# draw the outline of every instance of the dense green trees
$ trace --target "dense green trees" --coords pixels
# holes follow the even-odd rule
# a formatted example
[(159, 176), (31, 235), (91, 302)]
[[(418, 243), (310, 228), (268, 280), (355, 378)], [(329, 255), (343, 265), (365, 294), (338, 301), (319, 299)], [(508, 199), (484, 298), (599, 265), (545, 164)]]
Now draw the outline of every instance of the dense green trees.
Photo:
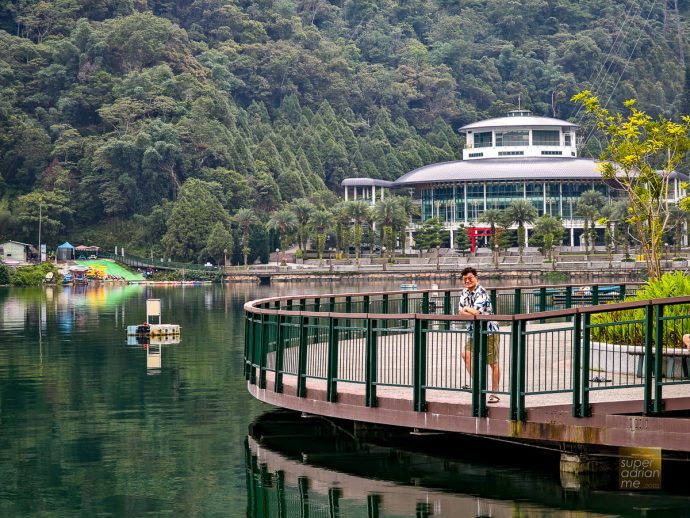
[[(391, 180), (421, 165), (460, 158), (462, 144), (456, 128), (484, 117), (499, 116), (519, 102), (539, 114), (581, 121), (577, 106), (567, 101), (590, 80), (592, 89), (606, 91), (610, 106), (620, 108), (625, 98), (636, 97), (649, 113), (676, 117), (688, 103), (675, 32), (656, 30), (664, 20), (664, 11), (645, 0), (639, 12), (630, 13), (626, 34), (614, 39), (622, 18), (619, 4), (597, 0), (578, 2), (420, 2), (321, 1), (317, 2), (84, 2), (53, 0), (6, 3), (0, 6), (0, 196), (3, 211), (11, 214), (0, 221), (0, 231), (19, 240), (35, 241), (37, 223), (33, 204), (40, 195), (51, 205), (44, 234), (51, 245), (68, 238), (121, 243), (134, 252), (147, 253), (152, 246), (179, 259), (197, 258), (218, 220), (227, 230), (230, 218), (247, 208), (263, 223), (298, 199), (308, 199), (327, 188), (337, 192), (343, 178), (362, 176)], [(183, 188), (193, 179), (212, 185), (214, 220), (206, 220), (203, 235), (190, 241), (183, 208)], [(235, 254), (249, 261), (273, 248), (264, 229), (253, 225), (249, 238), (235, 240)], [(306, 247), (305, 224), (301, 223), (300, 247)], [(679, 4), (683, 21), (690, 6)]]

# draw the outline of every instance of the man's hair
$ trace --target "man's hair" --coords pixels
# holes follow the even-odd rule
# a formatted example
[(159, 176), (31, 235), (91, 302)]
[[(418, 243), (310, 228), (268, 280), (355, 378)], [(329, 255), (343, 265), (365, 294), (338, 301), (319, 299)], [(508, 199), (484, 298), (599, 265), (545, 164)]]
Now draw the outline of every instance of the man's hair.
[(469, 267), (465, 267), (461, 272), (461, 277), (463, 277), (468, 274), (470, 273), (477, 277), (477, 272), (475, 268), (468, 266)]

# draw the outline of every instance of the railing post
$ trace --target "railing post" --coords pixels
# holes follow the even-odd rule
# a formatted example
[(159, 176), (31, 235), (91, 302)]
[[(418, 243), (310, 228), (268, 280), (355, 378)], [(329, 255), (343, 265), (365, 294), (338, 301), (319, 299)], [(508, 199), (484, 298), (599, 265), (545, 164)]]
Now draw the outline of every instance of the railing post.
[(663, 320), (664, 306), (658, 304), (654, 306), (655, 310), (655, 349), (656, 353), (655, 358), (655, 370), (654, 393), (653, 413), (660, 414), (664, 412), (665, 408), (664, 402), (662, 398), (663, 374), (664, 346), (663, 339), (663, 330), (664, 322)]
[(654, 323), (654, 307), (650, 305), (645, 307), (645, 336), (644, 375), (644, 404), (643, 415), (648, 415), (653, 413), (653, 401), (652, 403), (653, 389), (652, 381), (654, 366), (652, 359), (653, 353)]
[(582, 343), (581, 339), (582, 323), (582, 315), (578, 312), (573, 316), (572, 355), (573, 359), (572, 368), (573, 394), (572, 413), (572, 417), (582, 417), (581, 380), (582, 376), (581, 371), (582, 366), (581, 357), (581, 349)]
[(489, 293), (490, 299), (494, 313), (498, 314), (499, 313), (498, 309), (497, 294), (497, 290), (495, 289), (491, 289)]
[(370, 296), (368, 295), (364, 295), (363, 299), (363, 303), (362, 312), (365, 313), (369, 313), (370, 309)]
[(253, 328), (252, 324), (253, 320), (253, 314), (245, 311), (245, 332), (244, 355), (244, 372), (245, 380), (249, 381), (251, 363), (250, 352), (250, 344), (252, 344), (253, 336)]
[(622, 301), (625, 299), (626, 293), (626, 285), (624, 284), (620, 284), (619, 287), (619, 300)]
[(510, 419), (516, 421), (526, 419), (525, 411), (524, 390), (525, 371), (524, 338), (522, 331), (522, 321), (515, 320), (511, 322), (510, 349), (511, 353), (510, 370)]
[(376, 388), (377, 356), (377, 340), (375, 327), (377, 320), (367, 319), (366, 324), (365, 367), (365, 404), (368, 408), (377, 406)]
[[(349, 314), (352, 313), (352, 296), (345, 296), (345, 312)], [(345, 322), (346, 334), (345, 339), (348, 340), (352, 337), (351, 324), (351, 320), (348, 318)]]
[(274, 377), (274, 392), (279, 393), (283, 393), (283, 375), (284, 353), (285, 348), (284, 339), (284, 332), (283, 325), (285, 321), (285, 317), (281, 314), (277, 314), (276, 346), (275, 376)]
[(409, 295), (408, 293), (404, 293), (402, 294), (401, 313), (406, 314), (409, 312)]
[(486, 359), (485, 354), (482, 362), (483, 351), (482, 340), (482, 321), (475, 320), (473, 323), (472, 340), (472, 347), (471, 351), (472, 357), (472, 379), (471, 383), (472, 393), (472, 415), (475, 417), (483, 417), (482, 412), (485, 412), (486, 408), (484, 389), (485, 391), (486, 374), (482, 372), (482, 364), (486, 370)]
[(307, 356), (307, 346), (308, 330), (306, 327), (309, 321), (308, 317), (302, 316), (300, 314), (299, 337), (298, 362), (297, 385), (297, 397), (306, 397), (306, 378)]
[(327, 402), (336, 402), (337, 398), (337, 383), (336, 379), (338, 375), (338, 319), (333, 318), (329, 318), (328, 337), (328, 353), (327, 368)]
[(520, 288), (516, 288), (514, 292), (514, 309), (513, 314), (521, 314), (522, 312), (522, 303), (521, 290)]
[(426, 342), (428, 326), (428, 321), (415, 318), (414, 323), (413, 369), (413, 410), (419, 412), (423, 412), (427, 411), (426, 396)]
[(592, 306), (598, 305), (599, 301), (599, 286), (595, 284), (591, 288), (592, 297), (591, 304)]
[[(443, 315), (449, 315), (454, 314), (451, 305), (451, 293), (448, 289), (444, 292), (443, 311)], [(444, 323), (444, 329), (449, 331), (451, 322), (446, 320)], [(493, 306), (493, 307), (495, 311), (495, 306)]]
[(581, 413), (580, 417), (591, 417), (591, 408), (589, 402), (589, 389), (590, 359), (591, 340), (590, 342), (591, 330), (590, 326), (591, 318), (591, 313), (584, 313), (582, 323), (583, 336), (582, 349), (582, 394)]
[(249, 384), (257, 384), (256, 377), (257, 351), (257, 344), (259, 340), (260, 329), (256, 320), (256, 316), (253, 314), (252, 322), (252, 326), (253, 330), (251, 336), (251, 342), (250, 349), (251, 360), (249, 378)]
[(267, 327), (269, 318), (268, 320), (265, 314), (261, 314), (260, 321), (259, 348), (258, 362), (259, 372), (259, 381), (258, 385), (260, 389), (266, 389), (266, 357), (267, 353), (268, 331)]
[[(539, 310), (542, 311), (546, 311), (546, 288), (542, 287), (541, 287), (539, 291)], [(544, 323), (544, 319), (540, 319), (540, 323)]]
[(429, 293), (425, 291), (422, 295), (422, 313), (427, 314), (429, 314)]

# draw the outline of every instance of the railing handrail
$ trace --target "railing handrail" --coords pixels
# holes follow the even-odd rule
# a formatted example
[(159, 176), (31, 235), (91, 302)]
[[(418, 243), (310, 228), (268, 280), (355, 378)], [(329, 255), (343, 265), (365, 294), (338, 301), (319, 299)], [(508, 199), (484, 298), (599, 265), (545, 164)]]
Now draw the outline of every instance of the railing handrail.
[[(404, 290), (374, 291), (364, 294), (360, 292), (348, 292), (321, 294), (303, 295), (298, 296), (290, 295), (257, 299), (244, 304), (244, 311), (273, 315), (282, 314), (287, 310), (277, 308), (261, 308), (257, 306), (286, 301), (311, 300), (318, 299), (323, 300), (332, 298), (339, 299), (350, 297), (372, 297), (408, 294), (413, 295), (433, 294), (440, 298), (446, 292), (461, 292), (463, 287), (453, 287), (449, 288)], [(533, 293), (540, 290), (556, 289), (563, 290), (570, 288), (581, 288), (583, 284), (542, 284), (529, 286), (508, 286), (504, 287), (492, 286), (485, 286), (487, 292), (495, 291), (508, 292), (517, 290), (529, 290)], [(598, 283), (591, 285), (592, 287), (629, 286), (643, 286), (645, 282), (631, 282), (621, 283), (611, 282), (609, 283)], [(373, 317), (385, 317), (385, 313), (368, 313)], [(292, 310), (289, 314), (298, 315), (300, 310)], [(502, 315), (491, 315), (496, 319)], [(325, 315), (328, 311), (321, 311)], [(534, 313), (526, 313), (527, 316)], [(553, 312), (543, 312), (553, 314)]]

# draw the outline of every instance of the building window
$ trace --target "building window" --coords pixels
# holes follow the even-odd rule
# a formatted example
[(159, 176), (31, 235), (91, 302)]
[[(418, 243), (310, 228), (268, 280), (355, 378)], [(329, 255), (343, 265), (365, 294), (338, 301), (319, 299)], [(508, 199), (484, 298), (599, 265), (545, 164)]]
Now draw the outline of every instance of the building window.
[(564, 144), (566, 147), (571, 146), (571, 135), (568, 131), (567, 133), (564, 133)]
[(524, 155), (524, 151), (499, 151), (498, 154), (500, 156), (520, 156)]
[(483, 152), (480, 152), (476, 153), (469, 153), (469, 158), (472, 158), (483, 157)]
[(529, 146), (529, 130), (515, 130), (511, 131), (496, 132), (496, 147), (521, 146)]
[(532, 135), (532, 141), (533, 145), (538, 146), (560, 146), (560, 132), (557, 130), (533, 130)]
[(541, 155), (562, 155), (562, 151), (546, 151), (542, 150), (541, 153)]
[(492, 147), (492, 132), (482, 132), (474, 134), (474, 148), (488, 147)]

